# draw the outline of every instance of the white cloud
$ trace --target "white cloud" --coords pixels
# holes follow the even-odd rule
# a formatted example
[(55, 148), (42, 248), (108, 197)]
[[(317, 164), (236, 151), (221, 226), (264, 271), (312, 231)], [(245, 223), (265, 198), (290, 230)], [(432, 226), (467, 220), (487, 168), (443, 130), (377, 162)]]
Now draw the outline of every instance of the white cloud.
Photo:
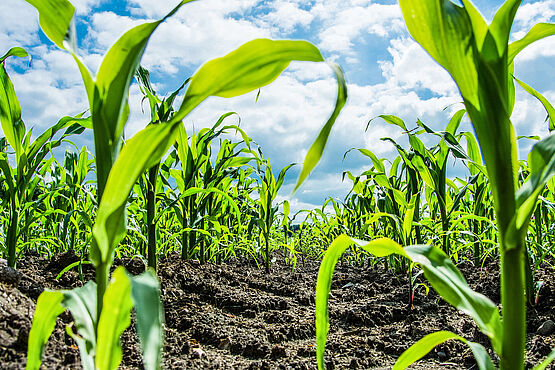
[(539, 1), (532, 3), (527, 3), (520, 6), (515, 17), (515, 26), (525, 32), (538, 22), (551, 22), (553, 17), (555, 16), (555, 2), (551, 0), (547, 0), (545, 1)]
[(74, 6), (77, 14), (80, 15), (86, 15), (90, 13), (92, 9), (96, 8), (97, 7), (103, 3), (107, 1), (105, 0), (72, 0), (71, 2)]
[(30, 5), (23, 1), (17, 0), (2, 0), (0, 3), (0, 54), (4, 54), (11, 47), (16, 46), (27, 45), (38, 42), (38, 21), (38, 16), (36, 10)]
[[(147, 47), (142, 63), (150, 69), (155, 69), (163, 73), (174, 74), (184, 67), (196, 67), (207, 60), (224, 55), (244, 43), (252, 39), (271, 36), (269, 30), (260, 27), (244, 19), (236, 19), (230, 16), (231, 13), (245, 9), (250, 2), (217, 2), (208, 0), (184, 5), (180, 11), (160, 25), (151, 38)], [(132, 27), (144, 22), (130, 17), (117, 15), (111, 12), (104, 12), (93, 15), (93, 28), (90, 33), (90, 44), (102, 49), (103, 54), (124, 32)], [(166, 13), (158, 8), (159, 1), (140, 1), (141, 8), (148, 16), (157, 18)]]
[(319, 46), (326, 50), (331, 51), (351, 54), (354, 42), (359, 37), (363, 38), (367, 34), (371, 34), (385, 37), (396, 31), (404, 29), (401, 12), (398, 5), (388, 5), (369, 3), (363, 5), (354, 5), (350, 6), (344, 2), (334, 2), (328, 5), (327, 2), (315, 5), (310, 12), (322, 18), (323, 26), (319, 34), (320, 41)]
[(391, 40), (391, 45), (388, 50), (393, 59), (379, 62), (384, 76), (388, 81), (395, 81), (395, 84), (408, 89), (426, 88), (437, 94), (444, 95), (453, 95), (457, 92), (454, 82), (446, 71), (427, 54), (421, 46), (411, 39), (407, 38)]
[(292, 32), (296, 26), (306, 27), (311, 23), (314, 18), (314, 14), (311, 14), (310, 12), (299, 7), (299, 4), (293, 1), (280, 0), (272, 2), (272, 11), (261, 18), (266, 20), (273, 26), (284, 32)]

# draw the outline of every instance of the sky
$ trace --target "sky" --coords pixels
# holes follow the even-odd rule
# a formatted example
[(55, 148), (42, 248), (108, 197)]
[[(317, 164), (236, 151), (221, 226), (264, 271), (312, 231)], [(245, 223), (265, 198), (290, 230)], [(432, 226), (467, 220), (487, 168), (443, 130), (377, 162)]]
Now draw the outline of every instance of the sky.
[[(418, 118), (436, 130), (442, 130), (454, 112), (463, 107), (454, 82), (409, 35), (396, 1), (348, 0), (200, 0), (184, 6), (156, 30), (147, 47), (141, 64), (150, 70), (154, 87), (160, 96), (167, 95), (177, 88), (206, 61), (224, 55), (250, 40), (260, 38), (308, 40), (318, 47), (326, 60), (339, 63), (344, 71), (348, 85), (348, 100), (333, 129), (321, 162), (301, 188), (291, 195), (306, 152), (334, 108), (337, 86), (331, 70), (325, 63), (295, 62), (272, 84), (261, 89), (258, 101), (256, 91), (236, 98), (209, 98), (183, 121), (188, 131), (213, 125), (222, 114), (233, 111), (241, 118), (241, 126), (261, 147), (276, 173), (289, 163), (300, 163), (289, 171), (278, 200), (289, 199), (293, 211), (318, 207), (329, 197), (343, 199), (353, 185), (348, 179), (342, 180), (342, 173), (347, 170), (357, 175), (371, 167), (371, 161), (354, 150), (344, 157), (350, 148), (366, 148), (383, 158), (393, 159), (396, 154), (394, 146), (379, 139), (389, 136), (406, 146), (406, 137), (399, 128), (374, 119), (366, 131), (367, 121), (381, 114), (397, 114), (411, 129)], [(36, 135), (55, 123), (61, 116), (78, 114), (88, 108), (85, 92), (78, 69), (69, 54), (53, 45), (40, 30), (36, 10), (23, 0), (1, 0), (0, 5), (0, 55), (13, 46), (23, 46), (32, 56), (32, 64), (11, 57), (6, 66), (21, 104), (23, 120)], [(79, 52), (91, 71), (97, 70), (106, 51), (126, 30), (143, 22), (161, 18), (176, 5), (177, 0), (72, 0), (76, 10)], [(530, 46), (515, 59), (515, 75), (536, 89), (553, 103), (555, 99), (555, 37), (549, 37)], [(516, 105), (512, 120), (518, 135), (548, 135), (545, 111), (539, 102), (517, 86)], [(519, 39), (537, 22), (555, 22), (555, 0), (524, 1), (516, 15), (511, 40)], [(131, 115), (126, 127), (126, 137), (131, 137), (149, 122), (148, 104), (141, 104), (142, 95), (134, 83), (130, 89)], [(475, 0), (475, 4), (489, 22), (502, 0)], [(77, 146), (86, 145), (93, 151), (92, 131), (75, 139)], [(520, 157), (524, 159), (533, 142), (520, 140)], [(461, 170), (455, 165), (449, 175), (456, 177)], [(427, 145), (434, 145), (433, 138), (422, 138)], [(460, 130), (473, 130), (466, 121)], [(237, 123), (237, 116), (231, 116), (229, 123)]]

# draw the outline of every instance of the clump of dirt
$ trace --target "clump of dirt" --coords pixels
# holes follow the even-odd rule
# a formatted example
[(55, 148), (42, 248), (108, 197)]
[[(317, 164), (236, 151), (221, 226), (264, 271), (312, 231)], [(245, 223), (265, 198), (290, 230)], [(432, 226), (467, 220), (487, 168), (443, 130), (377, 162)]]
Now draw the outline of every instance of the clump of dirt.
[[(273, 266), (271, 274), (267, 275), (251, 262), (239, 259), (223, 265), (201, 264), (194, 261), (184, 261), (174, 254), (160, 260), (158, 270), (165, 309), (165, 339), (163, 363), (165, 368), (218, 369), (236, 368), (255, 369), (316, 369), (314, 313), (315, 287), (319, 262), (309, 260), (293, 269), (279, 260)], [(407, 276), (393, 274), (382, 267), (364, 268), (339, 263), (334, 275), (329, 303), (330, 329), (326, 350), (327, 368), (390, 368), (403, 351), (425, 335), (438, 330), (450, 330), (466, 338), (483, 344), (493, 356), (488, 338), (481, 334), (472, 320), (441, 300), (432, 289), (428, 295), (424, 286), (416, 289), (413, 308), (408, 305), (409, 289)], [(10, 284), (0, 279), (0, 362), (3, 369), (24, 369), (28, 334), (37, 297), (45, 289), (67, 289), (84, 284), (76, 270), (67, 271), (59, 280), (54, 279), (62, 269), (77, 259), (71, 255), (60, 255), (49, 261), (30, 253), (22, 257), (18, 264), (19, 277)], [(538, 272), (536, 278), (544, 282), (537, 306), (528, 309), (527, 367), (539, 363), (555, 346), (555, 335), (544, 323), (554, 319), (553, 312), (555, 302), (554, 269), (546, 268)], [(64, 327), (71, 323), (71, 316), (67, 313), (60, 316), (55, 330), (47, 345), (43, 361), (46, 368), (79, 368), (79, 353), (73, 341), (66, 333)], [(437, 347), (412, 368), (427, 369), (439, 368), (464, 369), (475, 367), (475, 362), (469, 349), (461, 343), (451, 341)], [(497, 266), (492, 264), (480, 270), (467, 263), (460, 266), (472, 288), (486, 295), (499, 305), (499, 274)], [(122, 368), (142, 368), (140, 351), (133, 325), (122, 336), (123, 354)], [(116, 260), (115, 265), (123, 264), (133, 275), (144, 271), (144, 263), (139, 259)], [(91, 265), (82, 265), (82, 276), (84, 280), (95, 278)]]

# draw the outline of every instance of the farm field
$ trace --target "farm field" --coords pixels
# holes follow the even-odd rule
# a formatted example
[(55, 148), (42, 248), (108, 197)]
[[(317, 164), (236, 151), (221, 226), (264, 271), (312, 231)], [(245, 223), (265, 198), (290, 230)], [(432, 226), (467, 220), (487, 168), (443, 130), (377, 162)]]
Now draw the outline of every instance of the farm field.
[[(166, 368), (276, 368), (315, 369), (314, 285), (319, 265), (318, 261), (308, 260), (294, 271), (279, 261), (274, 266), (271, 279), (255, 265), (244, 259), (218, 265), (183, 261), (173, 253), (160, 261), (158, 273), (160, 278), (166, 315), (166, 340), (163, 363)], [(447, 329), (488, 346), (486, 337), (481, 334), (470, 318), (462, 316), (456, 309), (439, 300), (437, 294), (417, 291), (412, 310), (406, 304), (409, 291), (406, 277), (393, 274), (378, 266), (372, 269), (343, 265), (337, 267), (330, 303), (331, 328), (327, 347), (334, 354), (327, 359), (337, 368), (390, 368), (401, 353), (417, 339), (430, 332)], [(75, 255), (57, 255), (50, 261), (28, 253), (21, 264), (19, 284), (1, 284), (0, 336), (3, 340), (0, 349), (0, 358), (5, 369), (17, 369), (24, 366), (26, 352), (24, 343), (28, 335), (35, 301), (42, 288), (69, 289), (82, 284), (77, 273), (73, 271), (56, 280), (61, 267), (76, 260)], [(537, 279), (547, 282), (540, 294), (538, 304), (528, 312), (528, 340), (527, 355), (528, 365), (539, 362), (555, 344), (554, 333), (538, 331), (541, 325), (552, 318), (552, 308), (555, 303), (554, 270), (549, 267), (537, 275)], [(43, 364), (49, 368), (79, 368), (79, 354), (62, 327), (72, 320), (63, 315), (47, 347)], [(465, 369), (474, 366), (473, 356), (462, 344), (451, 342), (439, 347), (413, 367), (417, 369)], [(499, 303), (498, 271), (495, 264), (487, 265), (481, 274), (468, 264), (460, 268), (469, 280), (478, 282), (470, 286)], [(141, 366), (138, 343), (131, 326), (122, 336), (123, 355), (122, 368), (134, 369)], [(131, 273), (141, 273), (145, 268), (140, 260), (125, 259), (114, 264), (123, 263)], [(84, 272), (86, 277), (93, 278), (93, 272), (91, 267)]]
[[(493, 370), (551, 369), (555, 359), (555, 110), (550, 100), (553, 85), (537, 80), (541, 91), (520, 80), (518, 56), (532, 49), (533, 43), (554, 39), (551, 4), (506, 0), (486, 19), (470, 1), (400, 0), (397, 5), (378, 4), (377, 9), (389, 9), (410, 42), (441, 68), (418, 82), (414, 88), (425, 98), (415, 105), (436, 100), (442, 88), (426, 91), (425, 81), (433, 85), (442, 72), (456, 95), (442, 111), (416, 118), (386, 111), (365, 119), (365, 146), (351, 145), (334, 155), (344, 163), (363, 160), (363, 165), (338, 171), (335, 165), (318, 187), (325, 192), (334, 175), (347, 185), (346, 196), (326, 195), (321, 203), (300, 208), (297, 199), (309, 199), (313, 190), (303, 191), (326, 157), (324, 149), (338, 148), (333, 139), (339, 127), (352, 137), (343, 117), (352, 113), (361, 87), (347, 82), (353, 59), (326, 53), (326, 42), (257, 37), (203, 62), (161, 95), (160, 65), (147, 69), (147, 45), (186, 9), (196, 9), (192, 0), (148, 13), (107, 44), (104, 56), (83, 53), (93, 43), (95, 25), (75, 25), (76, 19), (94, 19), (84, 14), (82, 2), (76, 7), (68, 0), (26, 0), (27, 9), (38, 15), (32, 51), (60, 53), (76, 74), (70, 78), (82, 94), (81, 106), (42, 129), (24, 122), (19, 87), (33, 69), (31, 52), (18, 45), (7, 48), (0, 58), (0, 369), (68, 368), (111, 370), (119, 368), (442, 368)], [(210, 124), (195, 125), (196, 113), (213, 99), (221, 102), (251, 95), (256, 106), (268, 87), (295, 80), (287, 67), (301, 62), (315, 69), (294, 72), (312, 78), (326, 68), (327, 78), (305, 83), (333, 93), (308, 147), (293, 144), (299, 163), (281, 160), (287, 156), (292, 144), (307, 133), (284, 139), (267, 132), (263, 146), (249, 133), (239, 111), (212, 113)], [(535, 132), (523, 134), (513, 123), (533, 116)], [(49, 87), (53, 94), (68, 86), (54, 78)], [(297, 108), (281, 109), (280, 122)], [(545, 15), (522, 16), (546, 6)], [(385, 77), (393, 67), (378, 61)], [(117, 10), (141, 13), (135, 6)], [(140, 120), (132, 109), (140, 102)], [(288, 128), (273, 127), (285, 137)]]

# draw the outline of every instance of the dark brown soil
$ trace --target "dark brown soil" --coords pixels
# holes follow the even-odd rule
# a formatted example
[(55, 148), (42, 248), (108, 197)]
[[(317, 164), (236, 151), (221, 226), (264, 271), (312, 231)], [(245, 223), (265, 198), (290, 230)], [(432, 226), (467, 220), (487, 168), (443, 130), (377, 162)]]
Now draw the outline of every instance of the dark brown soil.
[[(293, 272), (290, 266), (276, 261), (269, 276), (251, 263), (238, 260), (222, 265), (201, 265), (193, 261), (184, 262), (176, 254), (160, 260), (158, 273), (161, 280), (166, 322), (164, 368), (196, 368), (315, 369), (314, 291), (319, 262), (310, 261), (298, 265)], [(371, 269), (339, 264), (334, 276), (330, 301), (330, 331), (326, 352), (327, 368), (389, 368), (403, 351), (426, 334), (439, 330), (448, 330), (489, 347), (487, 338), (478, 331), (470, 318), (460, 313), (444, 302), (432, 291), (427, 295), (424, 286), (416, 290), (413, 309), (408, 307), (409, 289), (406, 276), (396, 276), (380, 266)], [(77, 259), (71, 255), (58, 255), (49, 261), (28, 253), (19, 260), (19, 279), (6, 278), (6, 268), (0, 268), (0, 369), (24, 369), (28, 334), (37, 297), (44, 288), (71, 288), (82, 284), (76, 271), (70, 271), (57, 280), (56, 276), (61, 269)], [(527, 365), (536, 364), (555, 347), (555, 333), (541, 335), (536, 331), (546, 320), (555, 320), (555, 273), (551, 267), (537, 273), (537, 279), (544, 281), (537, 306), (528, 309), (528, 330)], [(43, 360), (44, 368), (79, 368), (79, 353), (72, 339), (66, 334), (64, 326), (71, 323), (71, 316), (66, 313), (61, 315), (57, 326), (47, 345)], [(453, 369), (477, 368), (469, 349), (459, 342), (449, 342), (439, 346), (412, 368), (423, 369), (440, 368)], [(491, 265), (481, 271), (467, 264), (460, 266), (472, 287), (499, 303), (499, 275), (496, 265)], [(140, 353), (133, 327), (123, 334), (124, 359), (121, 367), (131, 369), (142, 368)], [(122, 262), (131, 273), (139, 273), (145, 268), (140, 259), (127, 259)], [(92, 267), (85, 266), (85, 278), (93, 278)]]

